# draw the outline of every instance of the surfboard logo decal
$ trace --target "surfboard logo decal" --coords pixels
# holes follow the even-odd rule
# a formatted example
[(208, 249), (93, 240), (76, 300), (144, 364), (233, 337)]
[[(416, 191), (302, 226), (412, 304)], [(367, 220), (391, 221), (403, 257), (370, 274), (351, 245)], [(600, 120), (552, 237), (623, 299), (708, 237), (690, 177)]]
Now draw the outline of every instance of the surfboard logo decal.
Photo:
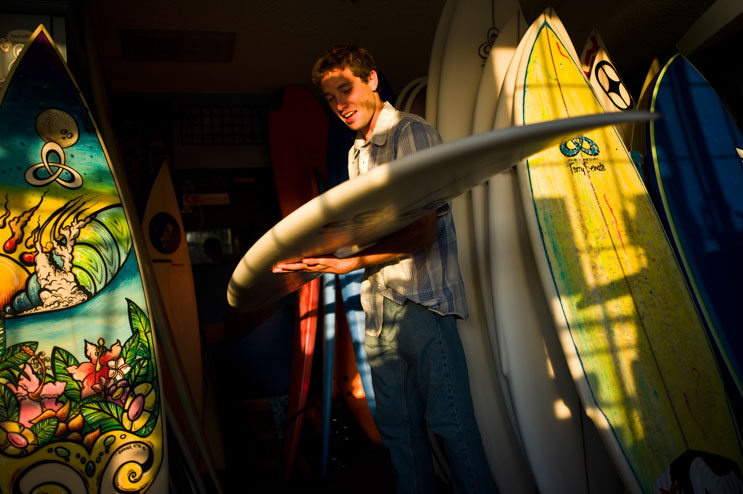
[(598, 144), (591, 139), (585, 136), (578, 136), (560, 144), (559, 148), (562, 154), (568, 158), (567, 164), (572, 174), (580, 173), (587, 175), (593, 172), (601, 172), (606, 171), (605, 165), (599, 158), (600, 150)]
[(490, 53), (491, 49), (500, 33), (500, 29), (496, 27), (496, 21), (495, 6), (493, 2), (491, 5), (492, 23), (487, 33), (486, 41), (479, 46), (478, 53), (481, 59), (481, 66), (484, 66)]
[(156, 250), (164, 254), (171, 254), (177, 250), (180, 245), (181, 239), (181, 231), (177, 221), (173, 216), (165, 212), (158, 212), (152, 219), (149, 224), (148, 233), (150, 240)]
[(481, 65), (484, 66), (492, 48), (500, 32), (499, 28), (492, 27), (488, 29), (487, 37), (487, 41), (481, 44), (478, 49), (478, 53), (482, 61)]
[(574, 157), (580, 153), (593, 157), (598, 156), (600, 152), (597, 144), (590, 138), (583, 136), (579, 136), (571, 139), (560, 144), (560, 150), (565, 157)]
[(36, 130), (39, 136), (45, 143), (41, 150), (41, 162), (31, 165), (26, 171), (24, 177), (28, 184), (37, 187), (41, 187), (54, 183), (69, 189), (77, 189), (83, 185), (83, 180), (80, 174), (73, 168), (66, 164), (66, 155), (64, 149), (72, 146), (78, 141), (79, 133), (77, 124), (70, 114), (62, 110), (51, 108), (40, 113), (36, 119)]
[(594, 75), (598, 83), (617, 109), (626, 110), (630, 108), (631, 104), (631, 98), (626, 88), (621, 81), (615, 68), (609, 61), (602, 60), (594, 67)]
[(735, 462), (727, 458), (710, 453), (692, 450), (688, 450), (674, 461), (655, 481), (653, 487), (653, 492), (659, 492), (665, 494), (680, 492), (703, 492), (730, 493), (741, 492), (743, 488), (743, 481), (740, 470)]

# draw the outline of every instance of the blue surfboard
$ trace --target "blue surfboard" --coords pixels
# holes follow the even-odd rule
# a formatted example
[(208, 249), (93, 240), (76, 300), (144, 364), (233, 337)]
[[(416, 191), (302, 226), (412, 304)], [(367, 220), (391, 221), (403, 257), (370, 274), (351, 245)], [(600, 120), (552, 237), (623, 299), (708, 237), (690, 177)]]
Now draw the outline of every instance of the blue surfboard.
[(669, 61), (658, 76), (649, 107), (665, 117), (648, 125), (648, 140), (651, 150), (650, 188), (658, 202), (656, 206), (663, 220), (696, 299), (697, 305), (718, 348), (720, 358), (736, 383), (739, 392), (743, 393), (742, 367), (743, 363), (743, 328), (738, 311), (743, 273), (743, 137), (721, 101), (702, 75), (680, 54)]

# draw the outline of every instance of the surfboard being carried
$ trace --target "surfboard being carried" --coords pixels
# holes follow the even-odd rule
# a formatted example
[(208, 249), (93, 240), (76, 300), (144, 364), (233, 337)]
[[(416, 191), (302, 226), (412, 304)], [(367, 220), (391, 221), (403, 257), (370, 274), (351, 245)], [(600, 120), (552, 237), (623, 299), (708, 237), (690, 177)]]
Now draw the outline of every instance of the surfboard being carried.
[(160, 365), (139, 265), (137, 250), (107, 154), (87, 106), (47, 31), (41, 25), (32, 35), (6, 82), (0, 107), (0, 137), (5, 155), (0, 165), (0, 232), (3, 244), (0, 259), (2, 315), (0, 325), (0, 492), (8, 492), (169, 492), (163, 397), (160, 388)]
[(233, 273), (227, 291), (228, 302), (234, 307), (246, 310), (267, 304), (297, 289), (318, 275), (310, 273), (272, 273), (272, 267), (279, 262), (326, 254), (351, 255), (410, 224), (486, 178), (509, 167), (520, 159), (562, 140), (580, 130), (619, 122), (651, 119), (652, 115), (646, 112), (625, 112), (612, 114), (588, 115), (580, 118), (541, 123), (536, 125), (498, 130), (444, 144), (412, 154), (390, 164), (381, 165), (361, 176), (334, 187), (295, 210), (266, 233), (246, 252)]

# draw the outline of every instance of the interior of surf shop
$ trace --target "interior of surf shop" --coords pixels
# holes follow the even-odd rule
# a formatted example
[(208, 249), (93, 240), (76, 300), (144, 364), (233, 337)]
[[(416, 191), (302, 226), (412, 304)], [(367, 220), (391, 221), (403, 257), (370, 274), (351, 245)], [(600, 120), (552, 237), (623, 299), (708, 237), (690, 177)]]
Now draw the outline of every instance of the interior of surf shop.
[[(54, 43), (89, 110), (125, 210), (152, 320), (167, 428), (165, 443), (170, 492), (297, 492), (301, 490), (394, 492), (394, 470), (374, 422), (374, 399), (363, 343), (363, 317), (357, 295), (336, 275), (285, 291), (265, 302), (232, 307), (226, 294), (232, 277), (253, 246), (298, 207), (348, 180), (347, 153), (355, 137), (332, 112), (309, 78), (314, 61), (332, 45), (344, 40), (369, 49), (379, 66), (381, 98), (436, 125), (445, 143), (533, 122), (526, 109), (528, 77), (543, 38), (588, 96), (577, 113), (658, 110), (681, 129), (661, 127), (665, 119), (617, 124), (610, 159), (596, 156), (610, 145), (585, 136), (561, 141), (568, 176), (592, 181), (606, 234), (582, 213), (574, 186), (564, 180), (545, 193), (527, 160), (510, 162), (500, 175), (452, 198), (462, 268), (471, 316), (458, 324), (466, 355), (475, 413), (494, 482), (501, 492), (672, 492), (695, 481), (678, 478), (678, 470), (703, 468), (741, 487), (741, 340), (732, 307), (743, 266), (730, 252), (741, 252), (743, 167), (743, 3), (739, 0), (563, 0), (325, 0), (321, 2), (187, 1), (0, 0), (0, 85), (3, 96), (28, 43), (44, 32)], [(22, 265), (3, 244), (3, 304), (9, 304), (23, 288), (11, 283), (12, 266), (27, 278), (34, 274), (33, 262)], [(430, 434), (438, 492), (454, 492), (445, 452)], [(2, 427), (13, 417), (9, 406), (0, 401), (0, 457), (17, 437)], [(21, 374), (7, 372), (0, 352), (0, 384), (19, 391)], [(50, 175), (65, 165), (64, 152), (43, 160)], [(16, 235), (7, 214), (0, 219), (3, 243)], [(609, 249), (619, 261), (615, 270), (598, 268)], [(592, 237), (612, 237), (615, 242), (591, 251)], [(560, 256), (568, 251), (588, 259), (574, 265)], [(700, 153), (713, 159), (686, 175)], [(12, 166), (0, 136), (2, 170)], [(596, 192), (596, 179), (607, 177), (609, 191)], [(720, 111), (704, 120), (700, 115), (712, 106)], [(632, 197), (615, 192), (632, 183)], [(718, 408), (694, 402), (701, 394)], [(727, 145), (733, 158), (716, 158)], [(56, 398), (55, 411), (66, 402), (64, 393)]]

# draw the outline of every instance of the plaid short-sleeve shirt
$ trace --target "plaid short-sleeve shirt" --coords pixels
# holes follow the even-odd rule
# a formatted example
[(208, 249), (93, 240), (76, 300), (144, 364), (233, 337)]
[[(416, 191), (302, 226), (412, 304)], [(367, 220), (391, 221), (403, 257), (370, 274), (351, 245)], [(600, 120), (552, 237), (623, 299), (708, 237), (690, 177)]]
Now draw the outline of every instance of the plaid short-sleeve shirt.
[[(447, 205), (439, 209), (436, 240), (428, 248), (393, 262), (367, 268), (361, 288), (361, 300), (366, 316), (366, 332), (377, 337), (381, 331), (383, 320), (383, 299), (387, 298), (401, 305), (407, 299), (420, 304), (439, 314), (467, 318), (468, 312), (463, 283), (458, 265), (455, 229), (450, 207)], [(389, 163), (404, 156), (441, 143), (441, 138), (435, 129), (424, 120), (414, 115), (398, 111), (387, 101), (377, 120), (372, 137), (368, 142), (358, 135), (349, 153), (348, 161), (349, 175), (351, 180), (380, 164)]]

